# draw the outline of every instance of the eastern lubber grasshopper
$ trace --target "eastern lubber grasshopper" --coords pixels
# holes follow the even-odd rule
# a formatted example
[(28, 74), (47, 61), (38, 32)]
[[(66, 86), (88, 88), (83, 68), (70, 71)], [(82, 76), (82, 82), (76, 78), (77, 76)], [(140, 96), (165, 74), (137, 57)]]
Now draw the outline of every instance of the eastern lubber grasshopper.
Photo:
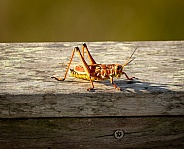
[[(132, 57), (136, 50), (136, 49), (134, 50), (132, 54), (124, 64), (97, 64), (91, 55), (88, 49), (86, 44), (84, 43), (82, 47), (82, 54), (79, 48), (77, 47), (74, 48), (67, 68), (65, 73), (64, 78), (50, 77), (59, 81), (63, 81), (65, 80), (69, 69), (75, 52), (77, 52), (82, 63), (82, 65), (75, 66), (74, 69), (70, 69), (70, 75), (77, 78), (82, 79), (89, 80), (91, 83), (91, 88), (86, 89), (89, 90), (87, 91), (95, 89), (94, 88), (94, 86), (93, 81), (98, 80), (103, 80), (110, 79), (110, 81), (114, 86), (116, 89), (121, 90), (114, 82), (113, 79), (113, 77), (120, 78), (123, 73), (129, 81), (136, 77), (133, 77), (129, 78), (127, 74), (123, 71), (124, 67), (132, 61), (133, 59)], [(84, 58), (84, 50), (86, 50), (88, 58), (90, 62), (90, 64), (87, 64), (86, 60)]]

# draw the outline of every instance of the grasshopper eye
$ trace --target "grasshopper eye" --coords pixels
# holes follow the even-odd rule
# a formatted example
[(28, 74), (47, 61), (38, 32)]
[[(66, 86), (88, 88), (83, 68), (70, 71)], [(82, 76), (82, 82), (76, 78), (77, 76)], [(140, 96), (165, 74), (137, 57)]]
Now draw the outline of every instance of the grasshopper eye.
[(121, 64), (120, 66), (117, 66), (117, 70), (123, 69), (122, 68)]

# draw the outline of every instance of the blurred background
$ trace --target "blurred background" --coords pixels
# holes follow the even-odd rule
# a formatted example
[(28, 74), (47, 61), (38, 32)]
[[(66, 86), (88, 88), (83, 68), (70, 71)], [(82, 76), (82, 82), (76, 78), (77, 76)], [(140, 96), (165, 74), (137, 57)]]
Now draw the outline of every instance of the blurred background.
[(152, 40), (184, 40), (184, 0), (0, 0), (0, 42), (20, 42), (65, 41), (129, 41)]

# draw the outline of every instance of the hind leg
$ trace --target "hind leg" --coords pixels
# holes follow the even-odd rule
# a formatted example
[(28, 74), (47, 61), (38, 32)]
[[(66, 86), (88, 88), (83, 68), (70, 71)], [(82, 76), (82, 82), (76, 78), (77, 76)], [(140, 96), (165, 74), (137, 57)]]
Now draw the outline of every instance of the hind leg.
[(53, 78), (59, 81), (64, 81), (65, 80), (69, 69), (73, 58), (74, 57), (75, 49), (74, 47), (69, 63), (68, 64), (68, 68), (67, 66), (66, 71), (64, 77), (65, 78), (60, 78), (52, 76), (51, 78)]
[(86, 44), (84, 43), (82, 47), (82, 55), (84, 58), (84, 50), (86, 50), (88, 58), (90, 62), (90, 65), (96, 64), (96, 63), (89, 51)]

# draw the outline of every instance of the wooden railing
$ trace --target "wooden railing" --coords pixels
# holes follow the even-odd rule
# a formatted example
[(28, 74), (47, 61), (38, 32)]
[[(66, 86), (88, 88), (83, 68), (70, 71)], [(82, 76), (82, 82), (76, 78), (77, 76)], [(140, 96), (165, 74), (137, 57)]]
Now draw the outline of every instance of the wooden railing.
[[(133, 56), (135, 59), (123, 70), (130, 76), (134, 76), (135, 80), (128, 81), (124, 75), (119, 79), (115, 79), (115, 83), (123, 90), (121, 91), (115, 89), (109, 80), (98, 82), (94, 82), (95, 90), (89, 92), (86, 90), (90, 85), (91, 82), (70, 77), (68, 74), (65, 81), (56, 81), (50, 77), (55, 76), (63, 77), (73, 49), (76, 46), (80, 47), (83, 44), (78, 42), (36, 43), (1, 43), (0, 46), (0, 133), (0, 148), (103, 148), (182, 148), (184, 145), (184, 105), (184, 41), (147, 41), (143, 42), (91, 42), (87, 43), (90, 52), (97, 63), (109, 64), (118, 63), (123, 64), (136, 47), (137, 49)], [(81, 62), (77, 54), (75, 54), (71, 67)]]

